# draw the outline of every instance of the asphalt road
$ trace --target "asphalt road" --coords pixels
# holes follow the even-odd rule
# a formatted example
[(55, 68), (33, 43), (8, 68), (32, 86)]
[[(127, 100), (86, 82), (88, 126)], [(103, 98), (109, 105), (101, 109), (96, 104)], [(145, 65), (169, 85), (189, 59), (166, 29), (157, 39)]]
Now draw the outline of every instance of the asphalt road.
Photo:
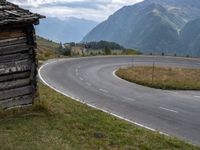
[(77, 59), (53, 60), (42, 66), (39, 71), (40, 76), (44, 82), (61, 93), (69, 96), (95, 107), (132, 122), (144, 127), (162, 132), (191, 142), (200, 145), (200, 91), (167, 91), (149, 88), (125, 81), (115, 76), (114, 72), (117, 68), (132, 65), (150, 65), (154, 62), (159, 65), (200, 68), (200, 60), (196, 59), (194, 60), (190, 59), (163, 57), (152, 57), (142, 56), (133, 58), (131, 57), (124, 57), (97, 57)]

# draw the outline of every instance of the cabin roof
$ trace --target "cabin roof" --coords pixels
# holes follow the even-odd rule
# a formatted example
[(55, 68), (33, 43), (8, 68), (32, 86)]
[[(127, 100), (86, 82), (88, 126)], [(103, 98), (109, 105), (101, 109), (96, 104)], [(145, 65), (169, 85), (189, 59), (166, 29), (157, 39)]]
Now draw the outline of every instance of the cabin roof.
[(19, 23), (26, 23), (37, 24), (40, 18), (44, 18), (46, 17), (38, 14), (32, 13), (28, 10), (23, 9), (16, 5), (6, 1), (7, 0), (0, 0), (0, 24), (1, 26), (4, 25)]

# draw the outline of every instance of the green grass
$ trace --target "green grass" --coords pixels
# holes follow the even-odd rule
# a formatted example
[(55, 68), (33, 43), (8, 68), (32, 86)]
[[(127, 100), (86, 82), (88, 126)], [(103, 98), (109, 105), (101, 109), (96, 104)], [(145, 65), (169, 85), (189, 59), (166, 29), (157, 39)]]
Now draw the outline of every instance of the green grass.
[(128, 49), (122, 52), (124, 53), (121, 54), (126, 55), (141, 55), (142, 53), (140, 51), (132, 49)]
[(116, 73), (116, 75), (128, 81), (136, 83), (142, 85), (146, 86), (160, 89), (177, 90), (200, 90), (200, 78), (199, 73), (200, 75), (200, 69), (194, 69), (170, 67), (155, 67), (153, 70), (153, 67), (149, 66), (136, 66), (138, 67), (123, 68), (119, 69)]
[(142, 150), (159, 150), (163, 149), (168, 150), (199, 150), (199, 148), (179, 140), (156, 133), (136, 126), (97, 110), (92, 109), (69, 98), (67, 98), (55, 92), (42, 84), (39, 84), (40, 100), (32, 107), (25, 109), (16, 109), (8, 112), (0, 113), (0, 149), (3, 150), (11, 149), (20, 150), (58, 150), (62, 149), (71, 150), (69, 149), (78, 150), (93, 150), (97, 149), (118, 150), (133, 150), (137, 149)]

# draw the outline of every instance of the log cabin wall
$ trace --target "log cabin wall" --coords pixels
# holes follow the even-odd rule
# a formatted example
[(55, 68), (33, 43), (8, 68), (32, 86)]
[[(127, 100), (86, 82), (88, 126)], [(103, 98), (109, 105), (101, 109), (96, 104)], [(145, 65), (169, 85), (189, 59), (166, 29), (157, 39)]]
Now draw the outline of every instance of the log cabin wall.
[(4, 109), (22, 105), (33, 104), (37, 86), (36, 84), (37, 62), (35, 56), (35, 50), (36, 46), (35, 41), (35, 31), (33, 25), (27, 25), (20, 27), (9, 27), (1, 28), (4, 30), (0, 30), (0, 108)]
[(33, 13), (20, 7), (5, 0), (0, 0), (0, 109), (12, 108), (12, 107), (31, 104), (34, 102), (35, 95), (37, 87), (37, 81), (36, 77), (37, 73), (37, 64), (35, 50), (36, 46), (35, 41), (35, 30), (33, 25), (39, 25), (39, 20), (46, 17), (35, 13)]

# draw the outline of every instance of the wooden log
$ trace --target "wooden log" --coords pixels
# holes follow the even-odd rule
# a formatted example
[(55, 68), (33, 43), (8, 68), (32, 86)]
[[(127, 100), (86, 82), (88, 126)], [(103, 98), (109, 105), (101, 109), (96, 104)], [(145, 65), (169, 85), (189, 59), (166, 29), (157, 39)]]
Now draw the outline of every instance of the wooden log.
[(13, 63), (13, 61), (17, 61), (31, 58), (31, 54), (30, 56), (28, 52), (23, 52), (25, 53), (16, 53), (8, 55), (1, 55), (0, 58), (0, 63), (4, 63), (12, 61)]
[(0, 82), (0, 91), (6, 90), (13, 89), (21, 87), (30, 85), (30, 81), (32, 81), (28, 78), (24, 79), (14, 80), (12, 81)]
[(25, 95), (29, 95), (30, 93), (30, 96), (33, 92), (33, 90), (32, 86), (26, 86), (24, 87), (13, 89), (2, 91), (0, 91), (0, 101), (3, 101), (4, 100), (13, 98), (18, 97)]
[(0, 33), (0, 40), (8, 39), (20, 37), (26, 37), (26, 33), (21, 29), (16, 29), (14, 30), (10, 29), (12, 30), (1, 32)]
[(18, 106), (22, 106), (26, 105), (33, 104), (33, 96), (31, 95), (24, 95), (26, 96), (17, 97), (2, 101), (0, 101), (0, 108), (4, 109)]
[(26, 37), (19, 37), (17, 38), (12, 38), (8, 39), (0, 40), (0, 47), (8, 46), (11, 45), (24, 44), (28, 41), (27, 40)]
[(28, 72), (23, 72), (10, 74), (2, 75), (0, 77), (0, 82), (10, 81), (15, 80), (27, 78), (31, 77), (30, 76), (30, 71), (26, 71)]
[(6, 63), (0, 64), (0, 75), (10, 74), (14, 73), (27, 71), (31, 70), (32, 65), (31, 67), (32, 61), (29, 59), (25, 59), (27, 60), (24, 60), (13, 62)]
[(0, 47), (0, 55), (5, 55), (12, 54), (25, 51), (29, 51), (29, 49), (33, 48), (33, 46), (25, 44), (18, 44), (16, 45), (11, 45), (3, 47)]
[(3, 68), (10, 67), (23, 64), (27, 64), (27, 63), (31, 65), (33, 61), (30, 59), (26, 59), (22, 60), (14, 61), (11, 60), (10, 62), (0, 63), (0, 69)]

